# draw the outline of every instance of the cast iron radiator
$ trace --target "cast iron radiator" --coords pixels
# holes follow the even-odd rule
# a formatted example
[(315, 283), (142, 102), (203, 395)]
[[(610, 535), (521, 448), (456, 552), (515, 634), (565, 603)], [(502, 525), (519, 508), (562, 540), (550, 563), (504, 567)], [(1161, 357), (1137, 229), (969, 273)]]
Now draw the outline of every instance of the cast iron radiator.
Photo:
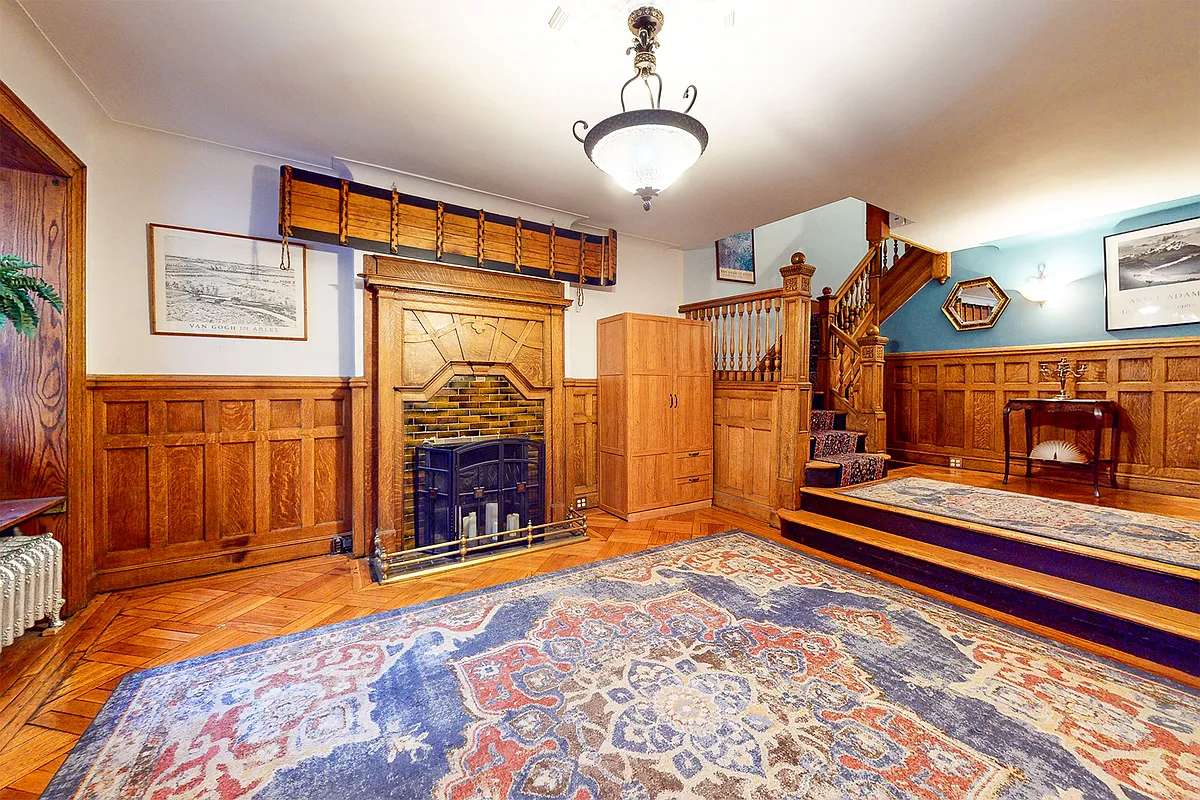
[(33, 536), (15, 535), (0, 536), (0, 647), (9, 645), (29, 628), (42, 619), (48, 619), (51, 625), (46, 632), (52, 632), (62, 625), (59, 613), (63, 604), (62, 591), (62, 546), (49, 534)]

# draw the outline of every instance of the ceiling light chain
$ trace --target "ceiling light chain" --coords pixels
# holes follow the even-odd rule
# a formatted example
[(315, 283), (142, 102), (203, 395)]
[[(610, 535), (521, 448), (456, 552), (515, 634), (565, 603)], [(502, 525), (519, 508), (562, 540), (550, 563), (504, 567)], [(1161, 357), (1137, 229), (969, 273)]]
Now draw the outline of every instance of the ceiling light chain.
[[(592, 162), (625, 189), (641, 197), (644, 209), (649, 212), (652, 199), (656, 197), (697, 161), (707, 146), (709, 136), (705, 127), (688, 113), (698, 97), (696, 85), (689, 85), (682, 96), (690, 101), (683, 113), (661, 108), (663, 82), (657, 71), (657, 36), (664, 24), (664, 12), (652, 6), (645, 6), (632, 11), (627, 21), (635, 42), (625, 52), (634, 56), (634, 74), (620, 89), (621, 113), (608, 117), (589, 129), (588, 122), (579, 119), (572, 127), (573, 136), (584, 145), (585, 153)], [(639, 78), (646, 86), (650, 101), (650, 108), (627, 110), (624, 91)], [(657, 80), (657, 93), (650, 85), (651, 76)], [(588, 132), (586, 138), (580, 136), (579, 127)]]

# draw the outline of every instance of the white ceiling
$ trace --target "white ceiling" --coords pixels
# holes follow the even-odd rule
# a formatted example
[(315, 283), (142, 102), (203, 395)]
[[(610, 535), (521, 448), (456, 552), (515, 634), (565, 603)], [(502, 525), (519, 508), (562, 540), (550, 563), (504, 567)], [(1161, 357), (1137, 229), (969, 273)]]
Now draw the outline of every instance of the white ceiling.
[[(682, 109), (685, 85), (700, 87), (694, 114), (710, 130), (710, 146), (698, 164), (658, 199), (650, 213), (589, 163), (569, 130), (578, 117), (594, 122), (619, 110), (617, 90), (631, 72), (622, 13), (602, 11), (588, 25), (555, 32), (546, 23), (561, 0), (92, 0), (88, 2), (20, 1), (113, 119), (327, 166), (334, 156), (385, 166), (578, 213), (593, 224), (687, 247), (707, 246), (713, 239), (853, 195), (914, 220), (904, 233), (933, 247), (949, 249), (1200, 193), (1200, 2), (921, 0), (859, 2), (852, 0), (674, 0), (660, 38), (659, 69), (666, 84), (663, 104)], [(689, 9), (711, 10), (714, 5), (735, 5), (735, 26), (683, 24)], [(587, 0), (606, 9), (625, 0)]]

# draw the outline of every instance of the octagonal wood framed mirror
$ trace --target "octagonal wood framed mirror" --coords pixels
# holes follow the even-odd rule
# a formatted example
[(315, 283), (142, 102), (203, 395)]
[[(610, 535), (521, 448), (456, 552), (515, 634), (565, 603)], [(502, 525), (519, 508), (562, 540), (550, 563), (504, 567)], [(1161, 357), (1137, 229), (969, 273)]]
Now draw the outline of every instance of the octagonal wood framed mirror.
[(1011, 299), (990, 276), (958, 282), (954, 285), (942, 306), (942, 311), (958, 331), (989, 328), (993, 327)]

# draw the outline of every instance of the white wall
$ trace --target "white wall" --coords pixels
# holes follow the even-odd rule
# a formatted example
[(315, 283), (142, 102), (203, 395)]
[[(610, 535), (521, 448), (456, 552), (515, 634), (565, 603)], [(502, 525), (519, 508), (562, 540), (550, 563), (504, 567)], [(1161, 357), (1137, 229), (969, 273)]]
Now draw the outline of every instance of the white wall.
[[(584, 287), (584, 307), (574, 306), (565, 311), (565, 334), (566, 344), (565, 372), (568, 377), (591, 378), (596, 377), (596, 320), (623, 312), (679, 316), (677, 310), (682, 301), (683, 265), (682, 252), (662, 243), (618, 234), (618, 284), (614, 287)], [(568, 297), (576, 297), (576, 288), (568, 286)]]
[(836, 289), (866, 253), (865, 224), (866, 204), (854, 198), (847, 198), (754, 229), (756, 283), (752, 285), (716, 280), (715, 250), (713, 246), (686, 251), (683, 255), (685, 303), (779, 287), (783, 284), (779, 268), (789, 263), (793, 252), (804, 252), (809, 263), (817, 268), (813, 281), (815, 296), (824, 285)]
[[(150, 331), (146, 224), (157, 223), (268, 237), (276, 237), (279, 159), (117, 123), (107, 117), (15, 3), (0, 0), (0, 77), (72, 148), (88, 167), (87, 300), (87, 372), (94, 374), (198, 374), (340, 376), (362, 374), (362, 332), (361, 250), (309, 244), (308, 260), (308, 340), (303, 342), (152, 335)], [(618, 285), (612, 289), (585, 289), (585, 307), (567, 310), (565, 363), (568, 377), (595, 377), (595, 320), (624, 310), (675, 315), (682, 296), (682, 257), (664, 244), (622, 235), (618, 241)], [(519, 214), (512, 202), (457, 187), (446, 187), (446, 200)], [(401, 191), (431, 197), (430, 182), (397, 174), (392, 178)], [(540, 219), (547, 210), (530, 207), (524, 218)]]
[(0, 0), (0, 78), (85, 163), (90, 163), (92, 152), (92, 133), (96, 125), (107, 118), (91, 96), (41, 34), (14, 0)]

